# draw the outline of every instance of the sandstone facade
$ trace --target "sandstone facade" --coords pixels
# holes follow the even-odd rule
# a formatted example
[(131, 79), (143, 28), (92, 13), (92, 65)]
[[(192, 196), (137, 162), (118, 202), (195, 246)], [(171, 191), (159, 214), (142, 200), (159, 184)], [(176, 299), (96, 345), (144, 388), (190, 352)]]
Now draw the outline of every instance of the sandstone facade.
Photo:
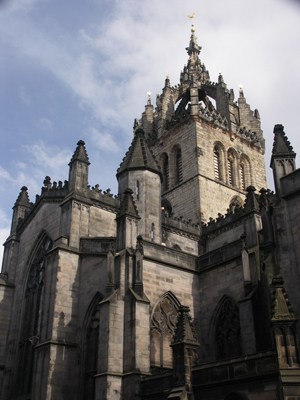
[(200, 49), (193, 30), (187, 51), (190, 59), (181, 73), (179, 86), (171, 87), (168, 77), (154, 108), (149, 99), (141, 119), (135, 122), (133, 140), (117, 172), (119, 196), (88, 186), (89, 160), (84, 142), (79, 141), (70, 162), (69, 181), (55, 183), (47, 176), (35, 203), (30, 203), (26, 186), (22, 188), (14, 206), (11, 233), (6, 242), (0, 284), (0, 397), (6, 400), (46, 400), (196, 399), (233, 400), (300, 399), (300, 377), (297, 317), (300, 313), (299, 286), (299, 213), (300, 173), (295, 164), (295, 155), (281, 125), (275, 125), (271, 166), (274, 172), (276, 194), (266, 190), (263, 135), (258, 110), (252, 112), (241, 89), (236, 103), (221, 74), (217, 83), (212, 83), (205, 66), (199, 59)]

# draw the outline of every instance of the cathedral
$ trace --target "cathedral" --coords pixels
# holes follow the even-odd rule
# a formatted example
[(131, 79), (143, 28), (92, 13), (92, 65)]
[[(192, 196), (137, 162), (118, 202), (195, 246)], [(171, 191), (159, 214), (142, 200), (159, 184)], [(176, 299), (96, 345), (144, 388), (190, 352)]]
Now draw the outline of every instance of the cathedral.
[(217, 83), (210, 81), (209, 73), (199, 57), (201, 51), (193, 27), (187, 49), (188, 61), (181, 72), (179, 85), (171, 86), (168, 75), (154, 107), (149, 97), (141, 118), (135, 120), (133, 139), (117, 171), (118, 195), (89, 186), (90, 159), (84, 142), (80, 140), (70, 158), (68, 180), (54, 182), (46, 175), (40, 195), (30, 203), (26, 186), (22, 187), (13, 208), (11, 231), (6, 241), (0, 283), (0, 398), (4, 400), (243, 400), (300, 400), (299, 338), (297, 324), (300, 313), (300, 169), (296, 169), (295, 154), (281, 124), (275, 125), (271, 163), (275, 185), (275, 193), (267, 189), (264, 160), (265, 146), (258, 109), (251, 110), (241, 88), (237, 100), (220, 73)]

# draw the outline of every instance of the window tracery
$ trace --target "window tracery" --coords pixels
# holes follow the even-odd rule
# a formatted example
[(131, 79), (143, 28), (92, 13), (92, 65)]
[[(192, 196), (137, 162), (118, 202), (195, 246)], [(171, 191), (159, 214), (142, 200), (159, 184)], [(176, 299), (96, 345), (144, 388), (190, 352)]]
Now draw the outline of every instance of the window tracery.
[(53, 244), (52, 240), (47, 235), (43, 235), (39, 245), (32, 259), (26, 289), (24, 302), (25, 302), (20, 340), (19, 345), (19, 357), (17, 377), (18, 384), (16, 387), (17, 394), (27, 394), (31, 392), (32, 382), (32, 378), (34, 363), (34, 349), (40, 338), (42, 320), (43, 314), (44, 292), (44, 279), (46, 264), (46, 253), (52, 248)]
[(95, 400), (95, 381), (94, 377), (97, 373), (98, 361), (98, 350), (99, 336), (100, 314), (99, 305), (97, 301), (97, 304), (89, 320), (86, 334), (85, 345), (85, 356), (84, 379), (84, 398), (87, 400)]
[(228, 297), (226, 297), (223, 302), (217, 316), (216, 323), (215, 337), (217, 354), (217, 359), (224, 359), (236, 357), (240, 356), (241, 352), (241, 336), (240, 325), (239, 310), (236, 304), (233, 300)]
[(151, 319), (151, 367), (153, 372), (159, 372), (172, 367), (172, 350), (170, 346), (177, 320), (178, 309), (180, 305), (179, 301), (176, 298), (171, 292), (167, 292), (158, 300), (153, 309)]

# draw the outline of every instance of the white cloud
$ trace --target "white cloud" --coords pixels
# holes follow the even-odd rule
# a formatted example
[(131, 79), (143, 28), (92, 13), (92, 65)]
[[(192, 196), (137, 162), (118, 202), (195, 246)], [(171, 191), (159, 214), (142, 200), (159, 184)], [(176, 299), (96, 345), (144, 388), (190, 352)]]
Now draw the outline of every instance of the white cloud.
[(17, 194), (19, 188), (25, 185), (35, 192), (40, 191), (41, 184), (40, 186), (37, 182), (37, 178), (40, 172), (41, 171), (29, 171), (25, 174), (24, 172), (19, 170), (19, 168), (24, 169), (27, 167), (24, 163), (17, 162), (16, 164), (18, 168), (14, 173), (10, 173), (1, 166), (0, 167), (0, 173), (1, 191), (6, 190), (8, 185), (10, 188), (14, 187)]
[(91, 139), (93, 143), (97, 148), (101, 150), (105, 150), (109, 152), (116, 153), (119, 149), (119, 148), (113, 137), (110, 133), (105, 132), (101, 132), (94, 128), (90, 128), (88, 132), (88, 134)]
[(11, 177), (10, 173), (1, 166), (0, 167), (0, 178), (4, 179), (2, 180), (13, 181), (12, 177)]
[(60, 173), (61, 169), (66, 167), (66, 166), (70, 160), (70, 150), (66, 149), (61, 150), (61, 149), (55, 146), (49, 146), (41, 141), (32, 145), (24, 145), (23, 147), (30, 156), (30, 162), (37, 165), (42, 166), (46, 170), (50, 169), (51, 171), (56, 173)]
[(25, 170), (27, 166), (24, 162), (18, 161), (17, 160), (16, 165), (17, 167), (23, 170)]
[(26, 104), (26, 105), (30, 105), (31, 104), (31, 100), (30, 96), (26, 93), (26, 90), (24, 86), (23, 85), (20, 89), (20, 92), (19, 96), (22, 102)]
[(32, 8), (37, 2), (46, 1), (44, 0), (21, 0), (23, 1), (15, 0), (2, 0), (1, 5), (1, 11), (5, 13), (7, 17), (9, 14), (13, 14), (19, 12), (29, 12)]
[(40, 128), (42, 130), (51, 130), (53, 129), (52, 122), (47, 118), (42, 118), (38, 120), (37, 123), (38, 128)]
[[(180, 70), (188, 58), (185, 49), (189, 42), (190, 21), (185, 16), (196, 11), (195, 26), (199, 45), (204, 46), (200, 56), (210, 72), (211, 80), (217, 81), (220, 64), (227, 86), (234, 89), (237, 97), (239, 83), (243, 82), (245, 95), (252, 108), (259, 108), (266, 136), (272, 137), (272, 125), (282, 122), (286, 126), (285, 120), (296, 127), (298, 123), (293, 100), (297, 98), (298, 86), (297, 76), (300, 64), (296, 50), (299, 33), (299, 16), (294, 8), (286, 6), (286, 2), (278, 0), (244, 2), (212, 0), (209, 7), (203, 8), (203, 3), (178, 0), (142, 2), (134, 0), (117, 0), (112, 2), (113, 10), (98, 26), (82, 22), (72, 25), (72, 33), (65, 27), (38, 13), (38, 0), (10, 0), (9, 14), (2, 18), (0, 29), (12, 48), (18, 49), (18, 57), (35, 61), (35, 71), (50, 71), (57, 85), (56, 90), (62, 85), (69, 90), (72, 99), (76, 99), (81, 107), (94, 117), (96, 128), (85, 128), (96, 148), (116, 154), (119, 149), (118, 144), (127, 133), (128, 139), (132, 134), (131, 128), (135, 117), (139, 118), (147, 99), (146, 91), (151, 90), (154, 105), (156, 93), (161, 93), (167, 69), (173, 86), (178, 83)], [(47, 146), (44, 142), (23, 147), (31, 157), (27, 163), (26, 174), (11, 173), (15, 181), (25, 178), (39, 179), (44, 169), (48, 175), (59, 173), (61, 168), (65, 168), (71, 156), (71, 151)], [(46, 118), (40, 118), (37, 123), (41, 129), (51, 129), (53, 122)], [(27, 104), (33, 103), (24, 87), (28, 89), (27, 84), (21, 88), (20, 98)], [(0, 177), (7, 180), (12, 179), (7, 171), (0, 169)], [(97, 3), (101, 14), (105, 2), (101, 0)], [(53, 136), (58, 143), (62, 139), (53, 131)], [(292, 139), (287, 131), (294, 147), (299, 138)], [(70, 118), (70, 131), (74, 127)], [(59, 122), (53, 118), (56, 128)], [(36, 165), (42, 167), (33, 172)], [(92, 125), (89, 119), (85, 126)], [(282, 69), (283, 59), (286, 67)], [(41, 187), (35, 182), (34, 187)]]
[(6, 214), (1, 208), (0, 211), (0, 264), (2, 259), (4, 249), (2, 245), (10, 234), (10, 230), (11, 222), (7, 215)]

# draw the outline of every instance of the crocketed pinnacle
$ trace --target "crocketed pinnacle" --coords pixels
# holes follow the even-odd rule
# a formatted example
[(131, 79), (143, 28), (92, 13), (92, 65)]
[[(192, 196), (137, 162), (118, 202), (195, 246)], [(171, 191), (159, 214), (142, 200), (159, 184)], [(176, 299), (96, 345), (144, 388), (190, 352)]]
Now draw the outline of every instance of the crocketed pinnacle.
[(80, 161), (81, 161), (89, 165), (90, 164), (89, 160), (85, 147), (85, 143), (83, 140), (79, 140), (81, 141), (78, 141), (76, 150), (75, 151), (70, 162), (71, 163), (77, 160)]
[(25, 206), (29, 206), (30, 205), (29, 203), (28, 188), (25, 186), (24, 185), (21, 189), (21, 191), (16, 201), (14, 206), (21, 205)]
[(189, 56), (191, 57), (193, 54), (197, 56), (196, 57), (199, 55), (202, 48), (202, 47), (198, 45), (197, 41), (197, 37), (195, 35), (194, 30), (192, 27), (192, 32), (191, 34), (189, 46), (186, 49)]
[(132, 217), (140, 218), (134, 201), (132, 196), (133, 192), (130, 188), (127, 188), (124, 192), (124, 196), (122, 201), (121, 203), (120, 210), (117, 216), (118, 217), (125, 215), (134, 216)]
[(244, 212), (246, 213), (254, 211), (260, 211), (260, 209), (258, 201), (256, 197), (255, 192), (256, 190), (254, 186), (250, 186), (246, 189), (248, 193), (247, 194), (244, 207)]
[(280, 276), (274, 276), (272, 282), (273, 289), (272, 308), (272, 322), (293, 320), (297, 320), (290, 302), (284, 288), (284, 279)]
[(273, 144), (272, 155), (290, 155), (295, 156), (295, 154), (293, 150), (293, 148), (287, 138), (284, 131), (284, 126), (280, 124), (274, 126), (274, 140)]
[(180, 78), (180, 83), (185, 83), (189, 82), (190, 84), (194, 81), (209, 82), (210, 78), (209, 79), (209, 74), (205, 67), (205, 65), (201, 63), (199, 56), (201, 50), (201, 46), (199, 46), (197, 42), (197, 38), (195, 35), (195, 31), (193, 27), (191, 33), (189, 45), (186, 49), (189, 56), (188, 62), (181, 73)]
[(130, 147), (123, 160), (117, 172), (117, 177), (119, 177), (123, 172), (131, 170), (149, 170), (160, 175), (161, 179), (162, 177), (160, 168), (152, 152), (149, 148), (147, 143), (143, 129), (137, 128), (135, 135)]
[(195, 330), (193, 326), (189, 312), (190, 311), (189, 307), (184, 306), (180, 306), (178, 310), (178, 317), (174, 335), (173, 338), (172, 345), (175, 345), (181, 343), (193, 344), (194, 345), (199, 346), (196, 335)]

